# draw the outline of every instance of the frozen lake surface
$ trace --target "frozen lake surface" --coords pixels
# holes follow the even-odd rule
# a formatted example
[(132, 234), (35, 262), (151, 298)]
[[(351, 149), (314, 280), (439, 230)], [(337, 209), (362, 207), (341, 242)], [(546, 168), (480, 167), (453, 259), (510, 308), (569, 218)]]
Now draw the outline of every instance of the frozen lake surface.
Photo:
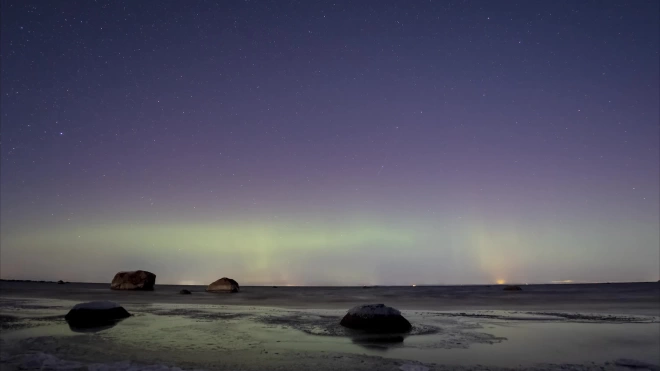
[[(106, 284), (65, 284), (1, 282), (0, 287), (1, 369), (100, 369), (129, 370), (138, 369), (271, 370), (424, 370), (474, 369), (479, 370), (519, 369), (626, 370), (658, 369), (660, 351), (660, 284), (554, 285), (523, 286), (522, 292), (503, 292), (499, 286), (338, 288), (288, 287), (242, 287), (239, 294), (212, 294), (204, 292), (204, 287), (187, 286), (193, 295), (178, 295), (181, 286), (158, 286), (154, 292), (133, 292), (111, 291)], [(390, 343), (372, 339), (339, 326), (340, 319), (352, 305), (382, 303), (398, 308), (413, 325), (413, 330), (402, 342)], [(62, 317), (78, 302), (109, 299), (124, 306), (133, 316), (106, 328), (82, 331), (70, 328)]]

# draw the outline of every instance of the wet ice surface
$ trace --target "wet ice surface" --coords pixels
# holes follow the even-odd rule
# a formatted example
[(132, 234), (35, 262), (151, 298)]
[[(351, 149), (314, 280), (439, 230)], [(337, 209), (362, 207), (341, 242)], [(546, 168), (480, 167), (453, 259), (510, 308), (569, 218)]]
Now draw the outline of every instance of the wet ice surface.
[[(523, 285), (523, 291), (515, 292), (502, 291), (502, 286), (468, 286), (368, 287), (281, 287), (277, 288), (242, 286), (240, 294), (232, 295), (207, 293), (204, 286), (190, 286), (158, 285), (155, 291), (137, 292), (110, 290), (108, 284), (73, 283), (64, 285), (44, 283), (0, 282), (0, 296), (16, 298), (46, 298), (70, 300), (76, 303), (93, 300), (111, 300), (121, 304), (168, 303), (207, 305), (218, 305), (263, 306), (294, 309), (309, 308), (326, 308), (346, 310), (357, 305), (382, 303), (400, 310), (414, 310), (419, 309), (445, 311), (486, 310), (497, 309), (503, 310), (568, 313), (572, 312), (659, 316), (660, 312), (660, 284), (655, 282), (575, 285)], [(192, 295), (179, 295), (181, 288), (192, 291)]]
[(76, 303), (52, 300), (24, 299), (17, 301), (5, 298), (0, 303), (0, 319), (4, 318), (1, 339), (3, 369), (57, 369), (133, 370), (146, 365), (153, 370), (199, 369), (214, 370), (326, 369), (331, 370), (354, 369), (414, 370), (475, 369), (492, 370), (509, 367), (519, 368), (588, 370), (658, 369), (660, 324), (657, 317), (562, 313), (533, 313), (522, 311), (471, 311), (467, 312), (401, 311), (414, 327), (401, 342), (387, 342), (362, 337), (338, 325), (346, 310), (302, 310), (221, 305), (169, 304), (131, 304), (123, 305), (134, 315), (113, 326), (86, 333), (72, 332), (62, 317)]
[[(109, 290), (107, 285), (84, 284), (56, 285), (0, 283), (0, 369), (97, 370), (192, 370), (402, 370), (406, 371), (531, 369), (540, 370), (657, 370), (660, 362), (660, 301), (660, 284), (602, 285), (595, 287), (524, 287), (523, 293), (504, 293), (498, 287), (381, 288), (242, 288), (246, 291), (235, 295), (209, 294), (192, 287), (193, 295), (177, 295), (181, 287), (167, 286), (154, 292), (118, 292)], [(337, 325), (343, 316), (353, 305), (383, 303), (397, 308), (413, 324), (413, 331), (399, 339), (367, 337)], [(113, 326), (82, 332), (71, 331), (63, 317), (75, 304), (91, 300), (113, 300), (134, 315)]]
[[(64, 303), (60, 301), (50, 300), (42, 300), (36, 301), (32, 299), (8, 299), (0, 297), (0, 331), (4, 332), (7, 331), (48, 325), (57, 320), (63, 320), (66, 313), (70, 308), (66, 307)], [(60, 313), (63, 309), (64, 313)]]

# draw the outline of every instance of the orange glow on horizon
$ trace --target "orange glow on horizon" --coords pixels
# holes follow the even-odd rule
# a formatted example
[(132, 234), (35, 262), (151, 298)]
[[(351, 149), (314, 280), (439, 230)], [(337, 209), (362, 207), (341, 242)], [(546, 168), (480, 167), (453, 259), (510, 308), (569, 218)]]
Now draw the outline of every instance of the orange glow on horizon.
[(502, 279), (499, 279), (495, 282), (499, 285), (501, 285), (506, 283), (506, 281)]

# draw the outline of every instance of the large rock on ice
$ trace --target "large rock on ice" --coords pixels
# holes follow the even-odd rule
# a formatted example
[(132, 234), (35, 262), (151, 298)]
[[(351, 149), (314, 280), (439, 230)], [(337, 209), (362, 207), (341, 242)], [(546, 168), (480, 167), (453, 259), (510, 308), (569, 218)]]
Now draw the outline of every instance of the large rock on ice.
[(154, 287), (156, 279), (156, 275), (150, 272), (141, 270), (136, 271), (120, 272), (114, 276), (111, 285), (111, 289), (116, 290), (154, 290)]
[(65, 319), (71, 326), (83, 328), (105, 326), (110, 325), (121, 319), (129, 317), (131, 315), (125, 309), (115, 302), (107, 301), (94, 301), (75, 305), (66, 315)]
[(401, 333), (410, 331), (412, 327), (409, 321), (404, 318), (398, 310), (388, 307), (383, 304), (370, 304), (355, 307), (349, 310), (340, 323), (342, 326), (374, 333)]
[(234, 293), (240, 290), (239, 284), (235, 280), (228, 278), (224, 277), (212, 283), (207, 287), (206, 291), (211, 292), (229, 292)]

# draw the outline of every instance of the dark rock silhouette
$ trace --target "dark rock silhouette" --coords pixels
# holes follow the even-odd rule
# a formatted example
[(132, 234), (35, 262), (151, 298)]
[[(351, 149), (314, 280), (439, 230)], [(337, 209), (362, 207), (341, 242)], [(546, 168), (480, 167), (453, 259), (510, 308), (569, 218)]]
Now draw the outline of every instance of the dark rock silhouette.
[(505, 291), (522, 291), (522, 288), (520, 286), (512, 285), (508, 285), (510, 286), (506, 286), (502, 289)]
[(207, 287), (206, 292), (225, 292), (234, 293), (239, 292), (240, 288), (238, 283), (234, 280), (226, 277), (224, 277), (212, 283)]
[(367, 305), (357, 306), (349, 310), (340, 323), (342, 326), (371, 333), (402, 333), (410, 331), (412, 327), (409, 321), (403, 317), (399, 311), (393, 308), (385, 306), (384, 304), (371, 304)]
[(56, 283), (59, 284), (65, 284), (65, 282), (61, 280), (60, 280)]
[(191, 291), (190, 291), (186, 289), (181, 289), (179, 293), (184, 295), (188, 295), (191, 294)]
[(72, 328), (85, 328), (109, 326), (113, 325), (120, 320), (131, 316), (123, 307), (116, 303), (108, 301), (95, 301), (91, 302), (81, 303), (74, 306), (66, 315), (65, 319)]
[(0, 282), (11, 282), (30, 283), (57, 283), (53, 281), (42, 281), (30, 280), (12, 279), (0, 279)]
[(118, 272), (113, 279), (111, 285), (111, 289), (116, 290), (140, 290), (149, 291), (154, 290), (154, 287), (156, 279), (156, 275), (150, 272), (141, 270), (135, 271)]

